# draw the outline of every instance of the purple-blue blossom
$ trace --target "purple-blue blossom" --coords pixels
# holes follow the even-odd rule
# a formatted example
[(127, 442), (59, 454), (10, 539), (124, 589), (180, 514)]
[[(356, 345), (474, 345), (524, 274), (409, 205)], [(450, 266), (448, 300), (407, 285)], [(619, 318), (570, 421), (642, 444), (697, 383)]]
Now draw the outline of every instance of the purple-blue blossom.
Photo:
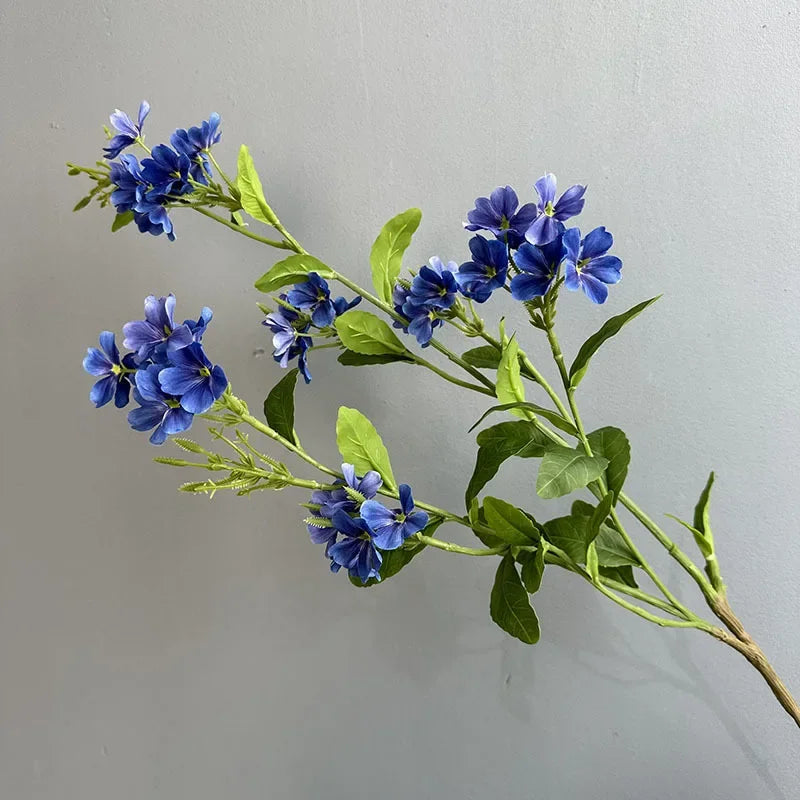
[(188, 319), (184, 320), (184, 324), (189, 328), (192, 333), (194, 342), (201, 342), (204, 334), (213, 316), (213, 310), (207, 306), (202, 308), (200, 316), (196, 321)]
[(136, 124), (132, 121), (128, 114), (118, 109), (110, 116), (111, 125), (119, 132), (108, 143), (104, 149), (105, 157), (109, 160), (115, 159), (124, 149), (133, 144), (140, 138), (144, 122), (150, 111), (150, 104), (144, 99), (140, 105)]
[(566, 288), (573, 291), (580, 289), (596, 304), (604, 303), (608, 295), (607, 285), (617, 283), (621, 278), (622, 261), (617, 257), (606, 254), (613, 244), (613, 236), (602, 226), (591, 231), (581, 240), (579, 228), (568, 229), (563, 237), (564, 250), (565, 284)]
[(190, 174), (196, 182), (207, 185), (207, 176), (212, 174), (210, 163), (207, 154), (213, 145), (221, 139), (220, 124), (220, 116), (214, 111), (207, 121), (203, 121), (199, 126), (193, 126), (188, 129), (179, 128), (170, 136), (170, 142), (175, 150), (179, 153), (187, 156), (191, 161)]
[(374, 534), (365, 520), (360, 517), (353, 518), (345, 511), (340, 509), (335, 512), (331, 521), (338, 532), (344, 537), (327, 548), (332, 562), (332, 570), (337, 571), (335, 566), (346, 568), (353, 577), (358, 577), (364, 584), (371, 578), (380, 579), (379, 571), (382, 561), (382, 557), (373, 540)]
[(220, 365), (212, 365), (199, 342), (193, 342), (187, 346), (169, 353), (169, 365), (161, 369), (158, 375), (158, 380), (162, 390), (167, 394), (179, 399), (181, 407), (192, 414), (205, 413), (221, 397), (228, 385), (228, 381)]
[[(418, 274), (414, 278), (404, 307), (409, 305), (415, 308), (424, 307), (428, 309), (447, 310), (454, 304), (458, 289), (455, 272), (459, 268), (455, 261), (451, 261), (445, 265), (439, 257), (434, 256), (429, 260), (428, 264), (421, 267)], [(406, 316), (411, 316), (405, 311)]]
[(540, 199), (537, 205), (538, 216), (525, 233), (525, 239), (531, 243), (537, 245), (547, 244), (563, 234), (565, 228), (564, 221), (579, 214), (584, 207), (586, 186), (576, 184), (567, 189), (556, 202), (556, 177), (551, 173), (547, 173), (535, 182), (535, 187)]
[(152, 187), (144, 175), (142, 166), (132, 154), (123, 154), (118, 162), (113, 162), (110, 166), (110, 182), (116, 186), (110, 197), (118, 213), (133, 211), (135, 223), (140, 231), (157, 235), (165, 233), (171, 242), (175, 239), (172, 223), (165, 205), (168, 201), (167, 196)]
[(332, 324), (336, 314), (336, 309), (330, 295), (330, 291), (327, 281), (315, 272), (309, 272), (307, 281), (294, 285), (287, 295), (286, 300), (293, 306), (310, 314), (313, 325), (319, 328), (323, 328)]
[(400, 508), (388, 509), (375, 500), (368, 500), (361, 505), (360, 514), (373, 533), (372, 538), (375, 545), (382, 550), (393, 550), (399, 548), (408, 537), (422, 530), (428, 523), (429, 517), (426, 512), (415, 510), (411, 487), (406, 484), (400, 484), (399, 489)]
[(162, 365), (152, 364), (136, 373), (135, 379), (134, 398), (140, 405), (128, 413), (128, 422), (133, 429), (139, 431), (154, 430), (148, 441), (155, 445), (163, 444), (168, 435), (179, 433), (189, 429), (193, 420), (193, 414), (182, 408), (178, 399), (165, 393), (159, 383), (158, 375), (162, 369)]
[(191, 160), (186, 154), (178, 153), (167, 145), (160, 144), (153, 148), (150, 157), (141, 160), (141, 173), (144, 181), (153, 187), (146, 192), (147, 199), (153, 203), (162, 203), (169, 198), (174, 198), (192, 192), (193, 188), (189, 180), (189, 172), (191, 165)]
[(480, 236), (476, 236), (470, 239), (469, 246), (472, 256), (472, 260), (461, 264), (456, 275), (457, 282), (462, 293), (467, 297), (481, 303), (489, 299), (493, 291), (505, 285), (508, 271), (509, 261), (508, 247), (505, 242), (498, 239), (488, 240)]
[(131, 353), (127, 354), (121, 359), (115, 340), (115, 334), (110, 331), (103, 331), (99, 336), (99, 348), (89, 348), (83, 362), (84, 370), (99, 379), (93, 386), (90, 392), (90, 401), (98, 408), (110, 402), (113, 396), (117, 409), (128, 405), (131, 386), (131, 376), (137, 367)]
[(164, 345), (167, 353), (190, 345), (193, 340), (192, 330), (185, 324), (175, 326), (174, 321), (174, 312), (176, 300), (172, 293), (167, 296), (158, 298), (153, 295), (148, 296), (144, 302), (145, 319), (128, 322), (123, 327), (124, 347), (137, 352), (137, 359), (141, 362), (150, 357), (156, 349)]
[[(298, 358), (298, 367), (303, 375), (305, 382), (309, 383), (311, 378), (307, 362), (307, 352), (313, 343), (311, 337), (306, 335), (311, 326), (307, 317), (301, 317), (298, 313), (280, 305), (277, 311), (269, 313), (262, 322), (273, 334), (272, 341), (274, 349), (273, 358), (279, 363), (282, 368), (286, 368), (293, 359)], [(279, 299), (286, 300), (287, 295), (281, 295)]]
[(534, 221), (538, 213), (536, 204), (528, 203), (520, 207), (516, 192), (509, 186), (496, 188), (488, 197), (478, 197), (475, 202), (475, 208), (468, 212), (464, 226), (468, 231), (487, 230), (500, 239), (507, 242), (510, 247), (515, 248), (524, 240), (525, 233)]
[(560, 236), (543, 246), (537, 246), (526, 242), (522, 244), (513, 256), (515, 265), (521, 272), (513, 277), (510, 284), (511, 294), (516, 300), (528, 301), (536, 297), (545, 295), (552, 286), (557, 274), (563, 255), (562, 237)]

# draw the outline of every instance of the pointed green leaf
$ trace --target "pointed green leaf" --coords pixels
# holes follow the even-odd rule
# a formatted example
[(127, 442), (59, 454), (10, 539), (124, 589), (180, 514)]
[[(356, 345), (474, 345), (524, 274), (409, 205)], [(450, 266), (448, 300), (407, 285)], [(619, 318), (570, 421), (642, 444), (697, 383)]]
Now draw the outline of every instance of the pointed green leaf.
[(533, 594), (539, 590), (541, 583), (545, 566), (545, 556), (547, 547), (547, 543), (543, 538), (534, 554), (527, 551), (522, 559), (521, 578), (528, 593)]
[(540, 638), (540, 629), (538, 619), (531, 605), (527, 592), (520, 579), (513, 556), (506, 554), (499, 565), (490, 597), (490, 616), (496, 624), (512, 636), (527, 644), (535, 644)]
[(636, 556), (618, 532), (604, 523), (594, 541), (600, 565), (611, 568), (633, 566), (639, 567), (640, 563)]
[(538, 495), (545, 499), (563, 496), (579, 488), (583, 488), (602, 475), (609, 461), (599, 456), (588, 456), (581, 452), (567, 448), (560, 447), (547, 450), (542, 460), (537, 478), (536, 489)]
[(587, 543), (591, 543), (595, 541), (599, 534), (602, 526), (610, 513), (613, 501), (613, 495), (609, 492), (604, 495), (593, 512), (589, 520)]
[(406, 355), (398, 354), (368, 355), (354, 352), (351, 350), (344, 350), (338, 357), (338, 362), (347, 366), (367, 366), (394, 363), (414, 363), (413, 359)]
[(565, 552), (569, 558), (579, 565), (585, 563), (587, 547), (587, 533), (589, 525), (589, 518), (577, 516), (565, 516), (550, 520), (544, 523), (543, 527), (546, 538), (551, 544)]
[(488, 548), (494, 548), (502, 546), (506, 544), (503, 540), (496, 536), (478, 528), (478, 525), (488, 527), (485, 511), (481, 508), (477, 497), (472, 499), (468, 514), (468, 518), (475, 536)]
[(630, 458), (630, 444), (624, 432), (614, 427), (605, 427), (588, 434), (588, 440), (594, 454), (606, 458), (609, 462), (605, 472), (605, 479), (608, 489), (613, 494), (613, 502), (616, 503), (627, 475)]
[(271, 390), (264, 402), (264, 415), (269, 426), (278, 433), (293, 444), (297, 444), (294, 428), (294, 391), (299, 370), (295, 368), (289, 371)]
[[(525, 401), (525, 393), (520, 374), (519, 355), (519, 347), (516, 339), (512, 337), (504, 346), (497, 371), (496, 386), (496, 395), (501, 404), (510, 406), (516, 403), (521, 403)], [(525, 417), (524, 411), (515, 406), (509, 409), (517, 416)]]
[(500, 362), (500, 351), (491, 345), (487, 345), (471, 349), (462, 354), (462, 359), (471, 365), (477, 368), (488, 369), (497, 369)]
[(421, 221), (421, 211), (416, 208), (411, 208), (395, 216), (385, 224), (374, 243), (370, 255), (373, 283), (377, 294), (384, 302), (391, 303), (393, 289), (401, 270), (403, 254), (410, 244), (413, 236)]
[(541, 416), (549, 421), (556, 427), (572, 435), (577, 435), (577, 431), (573, 424), (563, 418), (556, 412), (542, 407), (536, 404), (527, 402), (515, 402), (494, 406), (488, 409), (469, 430), (472, 431), (486, 419), (492, 413), (508, 411), (515, 409), (521, 409), (530, 411), (537, 415)]
[(512, 505), (500, 499), (488, 496), (484, 501), (483, 507), (488, 525), (503, 542), (514, 545), (530, 545), (539, 540), (539, 533), (536, 527), (524, 513)]
[(337, 437), (337, 445), (344, 462), (353, 464), (358, 474), (362, 475), (371, 470), (377, 471), (381, 476), (386, 487), (395, 491), (397, 487), (386, 448), (372, 423), (358, 410), (342, 406), (339, 410), (336, 429)]
[(313, 256), (306, 254), (293, 255), (274, 264), (272, 268), (258, 279), (255, 284), (255, 288), (264, 293), (272, 292), (286, 285), (306, 281), (309, 272), (316, 272), (323, 278), (329, 279), (333, 278), (333, 273), (330, 268)]
[(500, 466), (504, 461), (513, 456), (524, 458), (543, 456), (549, 441), (530, 421), (510, 421), (497, 424), (480, 432), (477, 437), (479, 448), (473, 473), (466, 491), (465, 504), (469, 510), (473, 498), (477, 496), (483, 488), (496, 474)]
[(571, 387), (576, 387), (584, 377), (591, 359), (604, 342), (618, 333), (625, 324), (635, 318), (650, 305), (659, 299), (660, 295), (643, 302), (623, 313), (607, 320), (605, 324), (582, 345), (570, 369), (569, 375)]
[(694, 511), (693, 526), (705, 536), (709, 537), (711, 534), (709, 507), (710, 494), (715, 478), (715, 474), (712, 470)]
[(599, 564), (597, 551), (594, 542), (590, 542), (587, 548), (586, 561), (586, 570), (595, 583), (599, 578)]
[(134, 211), (127, 211), (116, 214), (112, 223), (111, 231), (116, 232), (134, 220)]
[(91, 196), (86, 196), (80, 199), (73, 208), (73, 212), (76, 212), (86, 207), (91, 201)]
[(236, 185), (241, 197), (241, 204), (245, 212), (255, 219), (269, 225), (275, 225), (278, 221), (277, 217), (267, 203), (264, 194), (261, 182), (248, 148), (243, 144), (240, 149), (237, 162), (238, 170)]
[(670, 514), (664, 515), (672, 519), (680, 524), (692, 533), (696, 543), (705, 559), (713, 555), (714, 552), (712, 543), (709, 542), (704, 534), (689, 523), (674, 515)]
[[(598, 556), (598, 560), (601, 567), (617, 568), (631, 566), (640, 567), (640, 562), (618, 531), (604, 521), (600, 526), (594, 541)], [(597, 513), (597, 509), (590, 504), (577, 499), (572, 505), (572, 516), (591, 518)]]
[(614, 580), (632, 588), (639, 588), (635, 579), (632, 566), (607, 567), (601, 564), (599, 567), (599, 575), (604, 578)]
[(394, 333), (387, 323), (369, 312), (358, 310), (350, 310), (335, 319), (335, 326), (342, 342), (350, 351), (365, 355), (395, 355), (404, 356), (408, 353), (405, 347)]

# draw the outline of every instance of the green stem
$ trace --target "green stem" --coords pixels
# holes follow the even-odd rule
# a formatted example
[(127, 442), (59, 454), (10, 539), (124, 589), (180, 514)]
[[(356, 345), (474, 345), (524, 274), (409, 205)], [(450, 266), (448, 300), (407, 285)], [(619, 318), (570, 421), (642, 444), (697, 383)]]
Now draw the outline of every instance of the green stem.
[[(573, 420), (580, 440), (587, 456), (593, 456), (592, 449), (587, 437), (575, 398), (575, 387), (571, 385), (569, 376), (559, 342), (552, 324), (546, 324), (546, 332), (553, 356), (559, 370), (567, 397)], [(613, 505), (609, 513), (619, 533), (634, 555), (649, 578), (669, 602), (688, 620), (694, 615), (674, 595), (643, 556), (625, 529)], [(607, 490), (604, 479), (600, 478), (595, 482), (602, 497), (606, 494)]]
[(438, 367), (434, 364), (413, 353), (409, 353), (414, 360), (414, 362), (430, 370), (452, 384), (478, 392), (494, 398), (496, 393), (483, 386), (480, 386), (460, 379), (450, 374)]
[(718, 594), (705, 575), (666, 533), (628, 496), (624, 492), (620, 492), (619, 500), (633, 515), (657, 540), (678, 563), (688, 572), (698, 585), (711, 608), (718, 598)]
[(713, 630), (713, 626), (690, 613), (690, 617), (684, 620), (675, 620), (659, 617), (620, 597), (610, 590), (601, 581), (592, 581), (589, 576), (589, 581), (605, 596), (624, 608), (641, 617), (653, 623), (663, 627), (688, 628), (694, 628), (710, 632)]
[(418, 533), (414, 536), (420, 542), (432, 547), (449, 552), (472, 556), (491, 556), (503, 553), (508, 549), (508, 545), (504, 545), (493, 548), (482, 549), (465, 547), (449, 542), (444, 541)]
[[(523, 368), (522, 373), (541, 386), (548, 395), (561, 416), (568, 420), (570, 416), (568, 411), (562, 401), (553, 387), (531, 361), (525, 352), (519, 349), (519, 357)], [(493, 337), (484, 330), (480, 330), (478, 333), (485, 341), (501, 352), (502, 348), (501, 342)]]
[[(588, 582), (609, 599), (640, 617), (663, 627), (691, 627), (711, 631), (713, 626), (688, 611), (688, 616), (683, 613), (671, 603), (666, 603), (640, 590), (602, 578), (595, 580), (586, 571), (567, 556), (565, 552), (551, 545), (547, 549), (546, 560), (578, 575)], [(635, 597), (674, 616), (684, 617), (680, 620), (672, 620), (659, 617), (615, 594), (610, 585), (616, 590)]]
[(332, 342), (324, 344), (317, 345), (313, 345), (307, 348), (309, 350), (316, 350), (334, 348), (340, 348), (341, 346), (337, 340), (336, 342)]
[(244, 236), (274, 248), (283, 249), (294, 249), (288, 241), (282, 241), (272, 240), (254, 233), (243, 227), (235, 224), (205, 208), (193, 206), (193, 209), (199, 213), (224, 225), (230, 229)]
[(234, 196), (238, 197), (239, 193), (238, 189), (235, 185), (229, 178), (219, 165), (210, 149), (206, 149), (204, 152), (208, 155), (209, 159), (217, 171), (223, 179)]

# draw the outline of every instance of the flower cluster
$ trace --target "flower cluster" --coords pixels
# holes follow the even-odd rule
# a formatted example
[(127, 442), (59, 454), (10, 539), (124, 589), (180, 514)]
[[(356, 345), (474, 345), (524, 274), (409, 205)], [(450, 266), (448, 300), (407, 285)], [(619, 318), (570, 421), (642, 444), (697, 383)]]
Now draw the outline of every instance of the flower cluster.
[[(581, 212), (584, 205), (585, 186), (573, 185), (556, 199), (556, 178), (549, 172), (535, 183), (539, 202), (520, 205), (516, 192), (509, 186), (496, 188), (488, 197), (478, 197), (463, 226), (470, 231), (487, 231), (494, 235), (494, 240), (477, 235), (468, 242), (472, 258), (459, 266), (454, 262), (444, 263), (436, 256), (414, 276), (412, 282), (400, 282), (394, 287), (393, 302), (395, 312), (405, 320), (394, 325), (415, 336), (424, 347), (429, 344), (435, 328), (441, 324), (457, 301), (457, 292), (478, 303), (486, 302), (497, 289), (507, 287), (515, 299), (525, 302), (544, 296), (557, 282), (563, 265), (566, 289), (582, 289), (595, 304), (604, 302), (608, 293), (607, 285), (619, 282), (622, 263), (616, 256), (606, 255), (614, 240), (604, 227), (596, 228), (582, 240), (578, 228), (567, 229), (564, 223)], [(509, 282), (509, 269), (514, 272)]]
[(309, 349), (314, 345), (310, 332), (313, 327), (321, 331), (332, 325), (336, 317), (358, 304), (362, 297), (357, 297), (349, 302), (343, 297), (332, 299), (328, 282), (316, 272), (310, 272), (306, 281), (294, 285), (288, 293), (280, 294), (277, 299), (279, 304), (277, 311), (268, 313), (262, 324), (269, 328), (273, 335), (272, 341), (274, 349), (273, 358), (285, 369), (295, 358), (306, 383), (312, 381), (307, 361)]
[(111, 201), (119, 214), (131, 213), (140, 231), (158, 235), (165, 233), (170, 240), (174, 240), (173, 226), (168, 211), (169, 206), (195, 190), (198, 185), (206, 186), (212, 175), (208, 157), (211, 147), (220, 140), (220, 116), (214, 112), (208, 120), (188, 129), (178, 129), (170, 136), (170, 145), (158, 144), (140, 161), (130, 153), (121, 154), (123, 150), (135, 144), (143, 145), (142, 128), (151, 107), (146, 101), (142, 101), (136, 124), (124, 112), (117, 110), (109, 119), (118, 133), (109, 142), (104, 151), (107, 159), (119, 159), (111, 162), (109, 179), (113, 187)]
[[(578, 184), (571, 186), (556, 200), (557, 184), (554, 174), (548, 173), (534, 183), (539, 201), (519, 207), (517, 195), (510, 186), (496, 189), (489, 197), (478, 197), (463, 226), (470, 231), (487, 230), (507, 247), (507, 262), (515, 271), (508, 287), (516, 300), (527, 301), (546, 295), (556, 282), (563, 265), (566, 288), (570, 290), (582, 289), (589, 299), (599, 304), (606, 300), (608, 293), (607, 285), (620, 281), (622, 264), (618, 257), (607, 255), (614, 240), (604, 227), (595, 228), (582, 240), (579, 228), (567, 229), (564, 223), (582, 212), (586, 187)], [(501, 271), (499, 249), (495, 243), (476, 236), (469, 242), (474, 260), (459, 267), (459, 283), (465, 295), (482, 303), (495, 288), (505, 285), (506, 271)]]
[(408, 288), (399, 283), (393, 291), (393, 301), (396, 312), (409, 320), (407, 325), (395, 324), (415, 337), (421, 345), (426, 346), (431, 340), (434, 328), (442, 324), (441, 313), (450, 309), (455, 303), (459, 286), (456, 274), (459, 265), (452, 261), (446, 264), (438, 257), (432, 257), (426, 265), (422, 266)]
[(342, 464), (343, 479), (336, 480), (335, 488), (313, 492), (309, 506), (316, 513), (305, 520), (312, 542), (325, 545), (325, 556), (330, 559), (331, 570), (336, 573), (343, 567), (354, 577), (365, 583), (372, 577), (380, 581), (381, 552), (398, 549), (407, 538), (425, 528), (429, 518), (426, 512), (415, 509), (411, 488), (405, 483), (399, 487), (400, 508), (388, 509), (374, 499), (383, 482), (381, 476), (376, 471), (369, 471), (359, 479), (352, 464)]
[(174, 319), (175, 297), (171, 294), (165, 297), (148, 296), (144, 303), (145, 319), (128, 322), (123, 326), (124, 346), (131, 351), (121, 358), (112, 332), (104, 330), (99, 339), (100, 348), (90, 348), (83, 362), (84, 370), (98, 378), (90, 393), (90, 399), (98, 408), (106, 404), (113, 398), (118, 409), (128, 405), (131, 388), (138, 407), (129, 412), (128, 421), (133, 429), (139, 431), (153, 430), (149, 442), (161, 445), (169, 435), (185, 431), (191, 426), (194, 415), (205, 413), (229, 386), (224, 371), (210, 362), (203, 349), (202, 338), (212, 317), (212, 309), (204, 307), (199, 318), (176, 325)]

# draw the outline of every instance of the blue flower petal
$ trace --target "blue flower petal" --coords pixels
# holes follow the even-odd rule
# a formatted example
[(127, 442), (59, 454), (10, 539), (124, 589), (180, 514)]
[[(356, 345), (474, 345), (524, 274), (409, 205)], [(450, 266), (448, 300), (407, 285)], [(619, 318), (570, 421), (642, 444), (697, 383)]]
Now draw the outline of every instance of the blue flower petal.
[(89, 396), (92, 403), (98, 408), (108, 403), (114, 395), (116, 388), (117, 379), (115, 375), (110, 374), (95, 383), (92, 388)]

